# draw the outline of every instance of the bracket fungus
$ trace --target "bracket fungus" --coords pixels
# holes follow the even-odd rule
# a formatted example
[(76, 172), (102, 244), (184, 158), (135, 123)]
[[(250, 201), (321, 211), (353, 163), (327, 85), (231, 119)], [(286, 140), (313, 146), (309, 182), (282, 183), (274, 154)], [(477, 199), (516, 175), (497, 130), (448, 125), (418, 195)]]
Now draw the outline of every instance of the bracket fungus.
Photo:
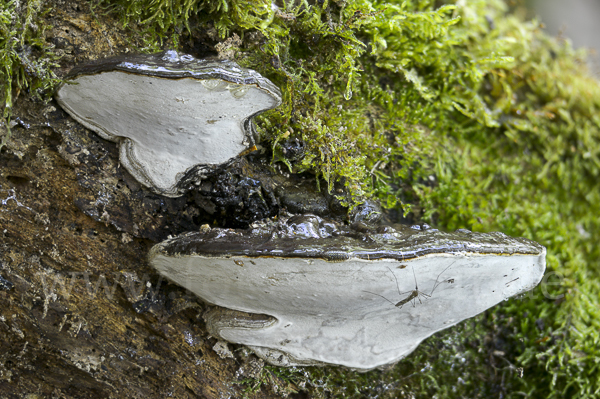
[(423, 339), (487, 309), (508, 298), (532, 289), (540, 282), (545, 269), (545, 247), (526, 239), (509, 237), (501, 233), (477, 233), (464, 230), (448, 233), (425, 227), (386, 227), (360, 232), (316, 216), (304, 215), (257, 223), (247, 230), (213, 228), (208, 231), (185, 233), (154, 246), (150, 253), (150, 262), (162, 275), (190, 290), (208, 303), (219, 306), (205, 314), (208, 329), (213, 335), (230, 342), (245, 344), (270, 363), (282, 365), (337, 364), (360, 370), (367, 370), (396, 362), (414, 350)]
[(177, 183), (187, 172), (198, 172), (215, 165), (223, 164), (252, 146), (254, 132), (252, 117), (281, 103), (281, 93), (274, 84), (253, 70), (242, 68), (232, 61), (211, 59), (200, 60), (188, 55), (180, 55), (173, 50), (158, 54), (115, 57), (76, 67), (68, 74), (66, 83), (60, 86), (56, 94), (57, 101), (73, 118), (105, 139), (120, 143), (120, 162), (138, 181), (159, 194), (174, 197), (183, 194)]

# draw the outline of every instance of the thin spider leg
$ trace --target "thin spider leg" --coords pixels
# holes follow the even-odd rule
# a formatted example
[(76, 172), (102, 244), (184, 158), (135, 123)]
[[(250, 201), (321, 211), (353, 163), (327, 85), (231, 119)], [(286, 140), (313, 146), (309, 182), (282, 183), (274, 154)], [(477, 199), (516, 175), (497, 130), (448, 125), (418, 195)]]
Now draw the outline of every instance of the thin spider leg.
[(421, 305), (423, 302), (420, 297), (422, 296), (424, 300), (432, 296), (418, 290), (418, 283), (416, 277), (416, 273), (413, 265), (413, 274), (415, 282), (415, 290), (410, 290), (405, 292), (401, 292), (399, 288), (399, 283), (395, 274), (390, 267), (387, 267), (390, 272), (394, 277), (395, 282), (396, 280), (397, 291), (400, 297), (401, 297), (409, 292), (409, 296), (400, 300), (399, 302), (395, 303), (390, 300), (384, 296), (376, 293), (364, 290), (362, 291), (364, 292), (381, 297), (391, 304), (400, 309), (407, 303), (410, 302), (415, 308), (417, 299)]
[[(397, 285), (397, 290), (400, 296), (401, 296), (405, 293), (401, 293), (399, 289), (399, 284), (396, 276), (393, 272), (389, 267), (387, 267), (388, 269), (392, 274), (393, 275)], [(409, 290), (408, 292), (410, 292)]]
[(420, 291), (418, 289), (418, 286), (416, 276), (414, 269), (414, 266), (412, 266), (413, 274), (415, 282), (415, 287), (416, 291)]
[(434, 284), (434, 286), (430, 294), (430, 296), (431, 296), (436, 288), (440, 285), (441, 285), (441, 282), (438, 282), (440, 276), (453, 265), (458, 261), (456, 260), (453, 262), (447, 267), (439, 273)]
[(369, 293), (373, 295), (377, 295), (377, 296), (381, 297), (387, 301), (391, 304), (395, 306), (394, 302), (391, 301), (385, 297), (379, 294), (368, 291), (364, 291), (363, 289), (363, 292), (365, 292)]
[(402, 296), (408, 293), (411, 293), (415, 290), (409, 290), (404, 292), (400, 292), (399, 288), (399, 284), (396, 276), (390, 268), (388, 266), (388, 268), (390, 271), (394, 276), (397, 286), (397, 290), (400, 296)]
[[(424, 299), (430, 298), (432, 296), (420, 291), (418, 288), (418, 283), (416, 277), (416, 273), (413, 265), (412, 269), (415, 282), (415, 290), (417, 293), (417, 297), (415, 298), (418, 299), (420, 304), (422, 304), (420, 297), (422, 295)], [(416, 306), (416, 300), (414, 302), (414, 306)]]

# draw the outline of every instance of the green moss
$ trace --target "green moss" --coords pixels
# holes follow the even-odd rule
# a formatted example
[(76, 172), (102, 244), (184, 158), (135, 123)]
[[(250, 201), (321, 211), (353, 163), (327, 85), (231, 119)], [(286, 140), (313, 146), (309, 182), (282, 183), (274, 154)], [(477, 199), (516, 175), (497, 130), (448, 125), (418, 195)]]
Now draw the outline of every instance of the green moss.
[[(537, 21), (526, 21), (500, 1), (458, 1), (439, 7), (432, 1), (357, 1), (280, 2), (280, 10), (272, 10), (270, 1), (226, 1), (119, 1), (113, 2), (128, 18), (145, 23), (165, 37), (174, 32), (180, 39), (213, 25), (222, 40), (235, 33), (244, 39), (237, 60), (274, 80), (284, 91), (284, 106), (261, 117), (259, 127), (265, 141), (272, 146), (275, 161), (284, 161), (294, 171), (311, 171), (323, 177), (331, 189), (341, 183), (350, 191), (349, 203), (366, 195), (378, 197), (386, 207), (408, 212), (412, 204), (414, 216), (448, 229), (467, 228), (482, 231), (499, 230), (512, 235), (529, 237), (547, 246), (549, 275), (558, 281), (549, 294), (547, 285), (428, 340), (392, 371), (358, 374), (334, 368), (272, 369), (266, 371), (317, 395), (331, 393), (335, 396), (432, 397), (597, 397), (600, 392), (600, 308), (598, 274), (600, 219), (600, 86), (583, 67), (585, 54), (543, 34)], [(296, 136), (306, 143), (307, 151), (303, 159), (286, 159), (281, 143)]]
[[(481, 231), (501, 230), (507, 234), (531, 238), (547, 246), (549, 275), (558, 283), (547, 293), (547, 285), (428, 340), (393, 370), (359, 374), (336, 368), (266, 368), (258, 383), (285, 386), (288, 392), (303, 389), (314, 395), (402, 397), (597, 397), (600, 393), (600, 325), (599, 249), (600, 219), (600, 86), (583, 67), (585, 54), (573, 50), (568, 43), (546, 37), (536, 21), (526, 21), (499, 0), (441, 1), (423, 0), (279, 1), (279, 10), (272, 9), (270, 0), (107, 0), (100, 3), (144, 37), (143, 51), (153, 51), (167, 44), (183, 48), (215, 32), (221, 42), (237, 33), (243, 39), (235, 58), (243, 65), (257, 70), (282, 88), (285, 103), (277, 110), (261, 116), (257, 124), (265, 144), (273, 148), (274, 160), (286, 163), (293, 172), (310, 171), (322, 177), (330, 191), (345, 187), (349, 195), (342, 198), (351, 205), (369, 195), (380, 199), (384, 205), (448, 229), (465, 228)], [(42, 15), (40, 2), (30, 1), (18, 7), (16, 1), (0, 0), (0, 99), (7, 128), (13, 101), (23, 88), (36, 93), (55, 84), (48, 71), (50, 48), (42, 41), (44, 25), (35, 21)], [(299, 137), (306, 145), (305, 157), (286, 158), (285, 141)], [(255, 381), (249, 388), (260, 389)]]
[(49, 68), (54, 65), (48, 46), (44, 39), (44, 32), (46, 28), (43, 19), (43, 2), (39, 0), (32, 0), (21, 2), (14, 0), (0, 0), (0, 106), (2, 122), (8, 133), (0, 139), (0, 150), (10, 138), (10, 124), (11, 110), (14, 102), (21, 92), (25, 90), (40, 98), (50, 91), (59, 82)]
[(508, 345), (521, 348), (511, 355), (510, 362), (524, 368), (525, 378), (514, 378), (510, 383), (519, 391), (532, 392), (535, 397), (597, 397), (600, 392), (598, 360), (600, 356), (600, 305), (597, 261), (599, 250), (596, 244), (600, 225), (597, 217), (599, 210), (600, 84), (589, 76), (585, 68), (585, 54), (573, 51), (569, 45), (546, 37), (535, 22), (525, 23), (514, 15), (497, 20), (498, 28), (506, 39), (501, 50), (515, 58), (509, 69), (488, 74), (478, 91), (493, 118), (491, 125), (482, 118), (467, 117), (461, 121), (461, 129), (454, 130), (446, 148), (438, 148), (437, 188), (422, 188), (422, 199), (431, 204), (430, 214), (449, 229), (464, 227), (480, 230), (500, 230), (508, 234), (529, 237), (548, 247), (548, 271), (564, 277), (558, 292), (566, 295), (563, 302), (542, 297), (499, 308), (494, 314), (515, 318), (528, 315), (508, 338)]

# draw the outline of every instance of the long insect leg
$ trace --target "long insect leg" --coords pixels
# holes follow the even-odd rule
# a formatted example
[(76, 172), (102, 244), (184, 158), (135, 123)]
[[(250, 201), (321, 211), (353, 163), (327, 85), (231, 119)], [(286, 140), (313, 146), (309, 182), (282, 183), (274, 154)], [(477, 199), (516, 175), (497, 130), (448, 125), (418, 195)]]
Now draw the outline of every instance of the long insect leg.
[(395, 306), (395, 303), (391, 301), (385, 297), (379, 294), (368, 291), (363, 290), (363, 292), (366, 292), (372, 294), (372, 295), (376, 295), (384, 299), (390, 303)]
[(407, 293), (411, 294), (394, 305), (400, 309), (409, 301), (415, 308), (417, 298), (422, 305), (422, 303), (419, 297), (419, 292), (416, 277), (414, 270), (414, 266), (412, 267), (413, 273), (415, 280), (415, 290), (412, 290), (404, 292), (400, 292), (399, 288), (399, 284), (396, 276), (393, 272), (388, 266), (388, 268), (393, 275), (396, 281), (398, 293), (401, 296)]
[(415, 289), (413, 292), (417, 293), (416, 294), (413, 300), (413, 307), (417, 306), (416, 305), (416, 300), (418, 299), (420, 304), (424, 303), (420, 300), (420, 296), (423, 296), (425, 300), (426, 299), (431, 297), (432, 296), (427, 294), (423, 292), (421, 292), (418, 288), (418, 283), (416, 277), (416, 273), (414, 269), (414, 266), (412, 266), (413, 274), (415, 282)]
[(458, 261), (456, 260), (453, 262), (443, 270), (438, 275), (435, 282), (432, 290), (429, 296), (431, 296), (435, 290), (440, 284), (441, 286), (441, 282), (439, 282), (439, 277), (447, 270)]
[(396, 276), (393, 272), (389, 267), (387, 267), (388, 269), (394, 277), (394, 278), (396, 282), (398, 294), (401, 296), (411, 291), (404, 292), (400, 292), (399, 288), (399, 284)]
[[(425, 299), (430, 298), (432, 294), (427, 294), (418, 290), (418, 283), (416, 277), (416, 273), (413, 266), (412, 266), (414, 281), (415, 279), (415, 288), (416, 289), (404, 292), (401, 292), (399, 288), (399, 283), (397, 277), (391, 269), (392, 268), (387, 267), (390, 272), (393, 276), (396, 283), (398, 293), (400, 297), (408, 293), (410, 294), (396, 303), (381, 295), (373, 292), (363, 290), (363, 292), (378, 296), (384, 299), (391, 304), (400, 309), (407, 303), (410, 302), (415, 308), (417, 299), (421, 305), (422, 304), (421, 295)], [(439, 274), (438, 277), (439, 280)], [(437, 284), (437, 278), (436, 281)]]
[[(397, 288), (398, 293), (400, 297), (405, 294), (407, 293), (411, 293), (411, 295), (395, 304), (393, 305), (400, 309), (408, 302), (409, 302), (414, 298), (413, 293), (413, 291), (400, 292), (399, 285), (397, 278), (395, 274), (391, 269), (391, 268), (387, 267), (391, 274), (393, 275), (396, 282)], [(413, 270), (414, 272), (414, 267)]]

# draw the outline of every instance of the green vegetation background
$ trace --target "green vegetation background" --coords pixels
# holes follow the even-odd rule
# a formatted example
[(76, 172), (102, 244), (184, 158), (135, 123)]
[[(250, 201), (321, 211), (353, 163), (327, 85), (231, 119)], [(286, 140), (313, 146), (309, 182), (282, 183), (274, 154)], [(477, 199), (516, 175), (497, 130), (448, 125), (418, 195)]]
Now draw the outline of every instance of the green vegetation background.
[[(351, 205), (365, 197), (378, 197), (385, 207), (449, 230), (464, 228), (528, 237), (548, 247), (546, 283), (522, 298), (510, 300), (495, 309), (426, 341), (416, 352), (392, 370), (360, 374), (336, 368), (280, 369), (267, 367), (260, 379), (246, 382), (249, 390), (257, 389), (274, 375), (289, 381), (289, 391), (302, 387), (316, 395), (362, 396), (591, 398), (600, 396), (600, 295), (597, 241), (600, 233), (600, 85), (585, 69), (585, 53), (573, 50), (568, 41), (547, 37), (538, 21), (529, 21), (499, 0), (414, 1), (341, 0), (297, 1), (279, 0), (274, 8), (269, 0), (106, 0), (96, 5), (96, 11), (117, 14), (147, 45), (139, 51), (154, 51), (165, 47), (186, 48), (200, 32), (208, 32), (243, 65), (255, 69), (283, 88), (284, 106), (260, 117), (258, 125), (265, 144), (272, 146), (275, 162), (284, 162), (295, 172), (310, 171), (321, 176), (328, 188), (343, 184), (352, 195), (345, 199)], [(54, 67), (53, 48), (44, 39), (43, 2), (0, 0), (0, 93), (5, 129), (10, 127), (12, 99), (22, 90), (41, 97), (47, 96), (58, 81), (50, 70)], [(287, 158), (282, 144), (295, 137), (304, 140), (307, 150), (302, 158)], [(6, 133), (0, 146), (10, 137)]]

